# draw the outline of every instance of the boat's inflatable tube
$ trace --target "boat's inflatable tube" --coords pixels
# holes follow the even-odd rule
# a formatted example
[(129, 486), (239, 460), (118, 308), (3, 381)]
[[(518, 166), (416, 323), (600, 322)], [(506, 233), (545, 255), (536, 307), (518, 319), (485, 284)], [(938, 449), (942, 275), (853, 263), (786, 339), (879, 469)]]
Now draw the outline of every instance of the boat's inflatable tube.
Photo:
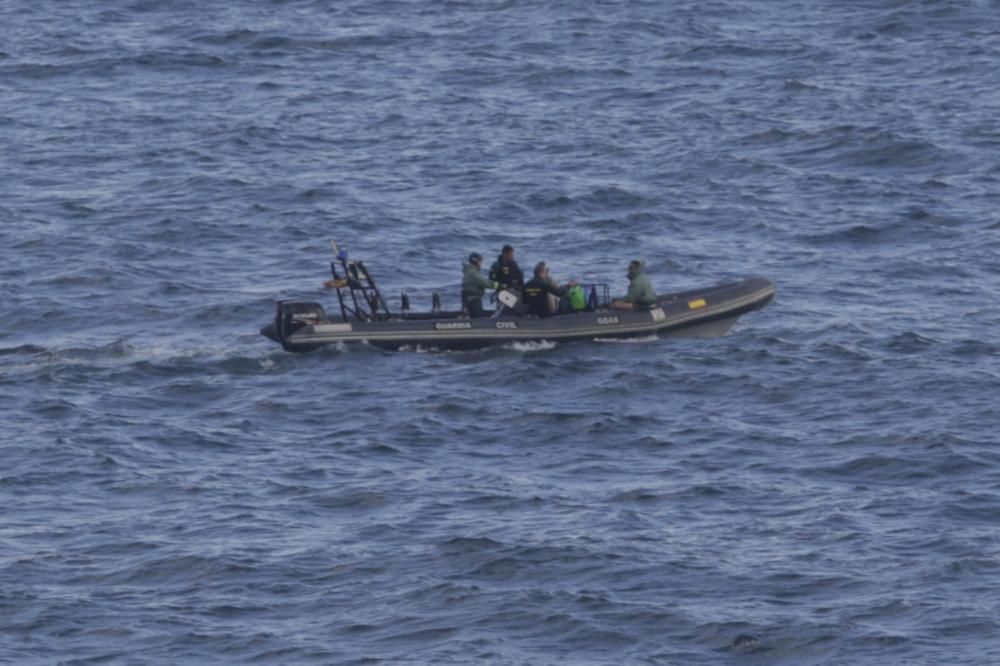
[(360, 321), (328, 318), (322, 306), (316, 303), (300, 301), (279, 301), (274, 321), (260, 330), (262, 334), (279, 343), (288, 351), (307, 351), (331, 344), (363, 341), (384, 348), (416, 347), (446, 349), (467, 349), (511, 342), (558, 341), (603, 338), (624, 338), (657, 334), (661, 335), (715, 337), (726, 333), (740, 315), (767, 305), (775, 295), (775, 286), (767, 279), (756, 277), (711, 287), (660, 296), (655, 307), (648, 310), (626, 311), (603, 309), (540, 318), (519, 315), (509, 308), (503, 308), (492, 316), (472, 319), (456, 312), (442, 312)]

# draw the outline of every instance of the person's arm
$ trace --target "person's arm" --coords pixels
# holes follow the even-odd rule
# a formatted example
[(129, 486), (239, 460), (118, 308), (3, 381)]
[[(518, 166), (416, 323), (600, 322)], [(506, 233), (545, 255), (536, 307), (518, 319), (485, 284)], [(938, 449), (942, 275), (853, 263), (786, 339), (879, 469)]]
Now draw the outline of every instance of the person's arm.
[(502, 286), (499, 283), (486, 277), (482, 275), (483, 274), (478, 272), (474, 274), (477, 284), (485, 290), (492, 289), (498, 289)]
[(561, 298), (565, 296), (569, 289), (577, 284), (576, 280), (571, 280), (564, 285), (560, 286), (554, 286), (550, 292), (557, 296)]

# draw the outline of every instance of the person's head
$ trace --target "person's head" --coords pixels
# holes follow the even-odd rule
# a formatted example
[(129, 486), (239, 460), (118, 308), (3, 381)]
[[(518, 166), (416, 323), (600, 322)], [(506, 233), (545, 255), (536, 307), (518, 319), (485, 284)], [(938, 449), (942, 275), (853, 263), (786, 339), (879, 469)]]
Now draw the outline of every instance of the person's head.
[(540, 262), (535, 265), (534, 270), (534, 275), (541, 278), (546, 276), (548, 273), (548, 268), (545, 262)]
[(629, 263), (628, 268), (627, 274), (630, 279), (634, 277), (640, 272), (641, 272), (642, 264), (639, 260), (634, 260)]
[(482, 262), (482, 256), (478, 253), (474, 252), (470, 254), (468, 259), (470, 264), (477, 266), (480, 266)]
[(504, 260), (510, 261), (514, 259), (514, 249), (511, 245), (507, 244), (502, 247), (501, 255)]

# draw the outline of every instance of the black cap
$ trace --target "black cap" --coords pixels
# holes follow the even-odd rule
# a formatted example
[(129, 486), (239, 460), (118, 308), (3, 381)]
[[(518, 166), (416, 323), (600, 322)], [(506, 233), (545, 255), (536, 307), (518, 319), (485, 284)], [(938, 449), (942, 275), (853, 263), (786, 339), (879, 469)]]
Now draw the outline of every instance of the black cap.
[(482, 256), (478, 253), (473, 252), (469, 256), (469, 263), (477, 263), (482, 261)]

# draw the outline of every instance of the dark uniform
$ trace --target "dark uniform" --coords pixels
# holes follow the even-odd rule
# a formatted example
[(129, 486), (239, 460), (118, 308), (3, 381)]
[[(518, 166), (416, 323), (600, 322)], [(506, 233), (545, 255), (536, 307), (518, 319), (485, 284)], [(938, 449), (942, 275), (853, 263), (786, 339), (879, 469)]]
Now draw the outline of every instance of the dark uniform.
[(489, 274), (489, 279), (501, 284), (506, 288), (520, 291), (524, 284), (523, 273), (516, 262), (513, 260), (505, 261), (502, 253), (495, 262), (491, 266)]
[(554, 313), (550, 312), (548, 295), (551, 294), (561, 298), (566, 292), (568, 287), (557, 288), (553, 286), (550, 280), (535, 275), (524, 287), (523, 301), (526, 313), (542, 317), (547, 317)]

